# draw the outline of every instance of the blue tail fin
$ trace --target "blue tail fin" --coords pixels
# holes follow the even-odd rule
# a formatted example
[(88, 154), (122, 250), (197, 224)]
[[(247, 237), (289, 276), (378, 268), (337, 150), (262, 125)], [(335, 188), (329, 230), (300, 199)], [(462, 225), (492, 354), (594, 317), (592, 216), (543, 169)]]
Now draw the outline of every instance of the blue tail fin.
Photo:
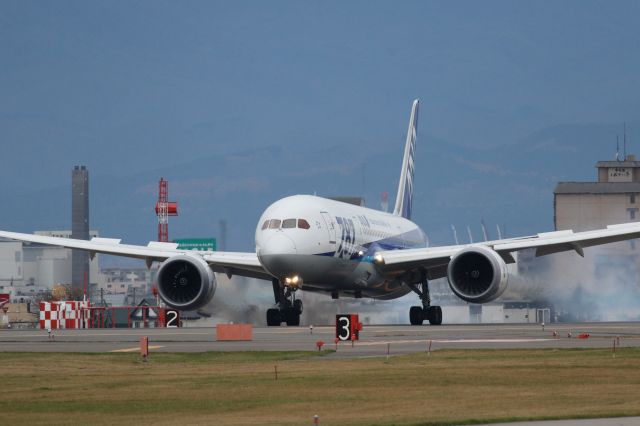
[(418, 121), (418, 114), (419, 100), (415, 99), (413, 103), (411, 112), (403, 160), (394, 213), (405, 218), (410, 219), (412, 210), (413, 186), (414, 166), (414, 159)]

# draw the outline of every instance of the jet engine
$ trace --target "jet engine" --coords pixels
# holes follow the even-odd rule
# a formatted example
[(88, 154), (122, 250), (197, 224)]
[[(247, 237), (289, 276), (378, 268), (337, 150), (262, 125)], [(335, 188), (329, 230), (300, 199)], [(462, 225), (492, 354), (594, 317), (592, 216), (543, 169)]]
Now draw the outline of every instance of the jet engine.
[(496, 299), (506, 290), (508, 283), (508, 274), (505, 262), (497, 252), (485, 246), (473, 246), (462, 250), (455, 254), (451, 259), (448, 266), (448, 279), (450, 287), (457, 296), (469, 303), (485, 303)]
[(202, 258), (187, 254), (181, 254), (169, 258), (162, 263), (157, 274), (157, 282), (158, 292), (163, 301), (172, 308), (183, 310), (195, 310), (207, 304), (212, 298), (216, 289), (216, 280), (213, 272)]

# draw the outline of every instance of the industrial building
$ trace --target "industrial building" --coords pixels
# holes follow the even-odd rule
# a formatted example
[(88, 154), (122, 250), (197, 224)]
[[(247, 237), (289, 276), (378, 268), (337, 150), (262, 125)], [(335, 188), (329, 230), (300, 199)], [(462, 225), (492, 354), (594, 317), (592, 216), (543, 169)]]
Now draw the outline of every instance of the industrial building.
[[(0, 240), (0, 293), (9, 293), (13, 301), (29, 300), (36, 296), (50, 291), (56, 285), (70, 286), (72, 282), (72, 249), (24, 242)], [(87, 295), (97, 302), (103, 297), (107, 300), (110, 295), (121, 295), (120, 304), (126, 303), (134, 304), (150, 294), (152, 282), (155, 278), (156, 268), (149, 269), (142, 267), (122, 267), (100, 268), (100, 255), (96, 254), (89, 264), (89, 275), (91, 281), (87, 283)], [(68, 230), (38, 231), (34, 233), (40, 235), (70, 238), (72, 232)], [(98, 231), (90, 230), (90, 238), (99, 237)]]
[[(74, 294), (81, 294), (97, 284), (96, 278), (99, 274), (99, 257), (95, 257), (90, 261), (88, 252), (38, 244), (32, 244), (10, 241), (0, 241), (0, 293), (9, 293), (13, 296), (29, 296), (51, 289), (55, 284), (70, 285)], [(93, 237), (98, 237), (98, 232), (89, 230), (89, 172), (86, 166), (74, 166), (71, 172), (71, 230), (37, 231), (37, 235), (88, 240)]]
[[(72, 217), (72, 227), (71, 238), (85, 240), (89, 240), (89, 174), (88, 169), (84, 166), (75, 166), (72, 172), (72, 203), (71, 207)], [(90, 282), (89, 258), (89, 252), (78, 250), (72, 250), (72, 288), (75, 293), (83, 290), (85, 283)]]
[[(0, 241), (0, 293), (12, 293), (12, 298), (32, 296), (40, 292), (50, 290), (54, 285), (59, 284), (67, 285), (72, 283), (72, 250), (64, 248), (39, 244), (13, 241)], [(99, 276), (99, 255), (89, 262), (89, 272), (86, 278), (92, 277), (93, 281), (87, 281), (87, 289), (89, 290), (98, 284), (96, 280)], [(72, 232), (68, 230), (56, 230), (52, 231), (36, 231), (37, 235), (51, 236), (67, 238), (71, 237)], [(98, 230), (91, 230), (89, 234), (93, 237), (99, 237)], [(83, 287), (81, 282), (80, 288), (81, 292)]]
[(120, 268), (113, 267), (101, 269), (98, 281), (97, 286), (93, 291), (94, 297), (92, 299), (99, 303), (99, 297), (114, 295), (121, 295), (123, 296), (119, 304), (135, 305), (151, 292), (152, 283), (154, 282), (157, 268)]

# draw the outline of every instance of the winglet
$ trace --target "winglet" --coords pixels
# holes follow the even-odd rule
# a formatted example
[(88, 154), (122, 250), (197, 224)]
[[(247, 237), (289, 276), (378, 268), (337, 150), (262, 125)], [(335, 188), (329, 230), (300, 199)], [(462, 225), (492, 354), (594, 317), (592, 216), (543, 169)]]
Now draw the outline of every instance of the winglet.
[(394, 214), (409, 219), (411, 218), (412, 207), (413, 189), (414, 161), (415, 148), (418, 122), (418, 115), (419, 99), (413, 101), (409, 123), (403, 161), (394, 211)]

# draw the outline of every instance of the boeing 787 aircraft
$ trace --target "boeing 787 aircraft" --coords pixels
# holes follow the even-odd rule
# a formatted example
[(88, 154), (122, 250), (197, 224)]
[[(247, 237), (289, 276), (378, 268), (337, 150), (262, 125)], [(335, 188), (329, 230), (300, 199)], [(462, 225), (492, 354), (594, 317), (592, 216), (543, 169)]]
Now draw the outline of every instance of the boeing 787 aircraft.
[(428, 281), (446, 276), (453, 292), (463, 300), (472, 303), (485, 303), (495, 300), (506, 290), (508, 282), (507, 264), (514, 263), (513, 252), (525, 249), (535, 249), (536, 256), (571, 250), (582, 256), (586, 247), (640, 237), (640, 223), (611, 225), (604, 229), (574, 233), (570, 230), (542, 233), (532, 236), (451, 246), (427, 247), (425, 233), (411, 220), (414, 167), (419, 101), (415, 100), (412, 105), (394, 213), (387, 213), (311, 195), (297, 195), (277, 200), (263, 212), (255, 232), (256, 252), (209, 252), (180, 250), (177, 244), (152, 242), (145, 246), (121, 244), (119, 239), (97, 238), (88, 241), (0, 231), (0, 237), (89, 251), (91, 256), (100, 253), (144, 259), (149, 268), (153, 262), (161, 262), (157, 277), (157, 286), (160, 297), (170, 307), (183, 310), (199, 309), (210, 303), (216, 289), (215, 273), (244, 276), (271, 281), (276, 305), (266, 311), (268, 326), (299, 325), (303, 302), (295, 296), (297, 290), (325, 293), (335, 298), (342, 296), (359, 298), (394, 299), (414, 291), (422, 304), (409, 309), (410, 324), (419, 325), (426, 320), (433, 325), (442, 324), (442, 309), (431, 305)]

